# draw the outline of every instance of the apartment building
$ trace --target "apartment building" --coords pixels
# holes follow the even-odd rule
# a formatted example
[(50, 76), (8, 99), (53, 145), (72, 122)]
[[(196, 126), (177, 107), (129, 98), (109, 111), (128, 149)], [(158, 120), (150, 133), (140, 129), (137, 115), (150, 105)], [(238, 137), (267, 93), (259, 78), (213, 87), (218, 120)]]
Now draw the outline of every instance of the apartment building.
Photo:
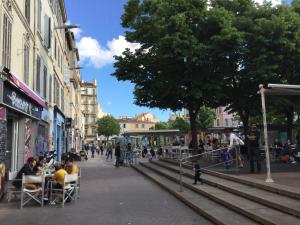
[(226, 107), (219, 107), (215, 109), (216, 117), (216, 119), (214, 121), (214, 127), (236, 127), (240, 124), (237, 123), (239, 122), (234, 119), (234, 114), (230, 113), (227, 110), (226, 112)]
[(122, 134), (125, 132), (145, 131), (150, 130), (150, 128), (153, 128), (158, 121), (155, 116), (149, 113), (143, 113), (139, 115), (137, 115), (134, 117), (128, 117), (126, 116), (120, 117), (116, 120), (118, 120), (120, 124), (120, 133)]
[(81, 108), (85, 118), (85, 142), (93, 141), (97, 140), (97, 126), (98, 114), (99, 104), (97, 98), (97, 84), (96, 80), (94, 80), (91, 82), (82, 81), (81, 88)]
[(67, 17), (64, 0), (2, 0), (0, 4), (0, 63), (1, 69), (0, 74), (0, 162), (3, 162), (8, 169), (10, 176), (14, 176), (30, 156), (38, 156), (43, 155), (50, 150), (55, 150), (58, 161), (62, 153), (74, 148), (79, 149), (84, 135), (84, 128), (83, 115), (81, 111), (81, 91), (80, 72), (77, 68), (79, 57), (74, 35), (66, 25)]

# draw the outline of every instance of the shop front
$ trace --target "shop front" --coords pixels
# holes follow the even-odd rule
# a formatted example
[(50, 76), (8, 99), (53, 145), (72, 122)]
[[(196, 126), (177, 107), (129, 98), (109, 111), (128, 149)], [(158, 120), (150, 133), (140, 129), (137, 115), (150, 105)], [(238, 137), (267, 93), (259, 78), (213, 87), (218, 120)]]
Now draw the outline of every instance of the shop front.
[(6, 170), (5, 174), (10, 177), (14, 177), (19, 169), (21, 168), (29, 157), (36, 155), (35, 148), (35, 141), (32, 137), (35, 135), (35, 131), (34, 127), (37, 126), (41, 118), (42, 109), (47, 107), (45, 104), (44, 100), (37, 95), (23, 83), (12, 74), (6, 74), (6, 76), (2, 76), (0, 80), (0, 163), (4, 164)]
[(53, 144), (55, 153), (58, 161), (60, 161), (62, 153), (66, 152), (66, 141), (65, 122), (65, 117), (62, 111), (56, 106), (54, 108), (54, 120), (53, 127)]

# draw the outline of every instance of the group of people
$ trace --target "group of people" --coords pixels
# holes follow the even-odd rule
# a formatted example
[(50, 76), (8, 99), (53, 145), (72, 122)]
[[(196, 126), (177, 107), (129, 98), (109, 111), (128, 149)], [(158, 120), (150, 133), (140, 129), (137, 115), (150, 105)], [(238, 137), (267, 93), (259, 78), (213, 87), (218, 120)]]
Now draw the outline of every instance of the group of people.
[[(290, 142), (289, 138), (285, 144), (283, 144), (278, 140), (280, 139), (275, 139), (274, 145), (275, 151), (275, 158), (279, 161), (284, 163), (288, 163), (295, 164), (296, 162), (296, 158), (298, 158), (297, 151), (298, 153), (299, 149), (297, 149), (297, 144), (296, 147), (293, 146), (291, 140)], [(297, 141), (298, 143), (298, 140)]]
[[(64, 153), (61, 157), (61, 163), (55, 163), (54, 168), (53, 175), (45, 178), (45, 188), (48, 192), (49, 186), (49, 181), (52, 181), (53, 187), (58, 188), (63, 188), (65, 175), (70, 174), (79, 174), (78, 166), (74, 162), (73, 158), (68, 154)], [(45, 171), (45, 169), (49, 166), (45, 157), (41, 156), (37, 159), (31, 156), (18, 172), (16, 178), (12, 183), (17, 189), (21, 189), (22, 185), (22, 179), (23, 175), (42, 175)], [(34, 184), (26, 184), (26, 189), (35, 189), (39, 187)], [(50, 192), (44, 194), (49, 197)], [(43, 200), (48, 201), (49, 198), (46, 198)]]

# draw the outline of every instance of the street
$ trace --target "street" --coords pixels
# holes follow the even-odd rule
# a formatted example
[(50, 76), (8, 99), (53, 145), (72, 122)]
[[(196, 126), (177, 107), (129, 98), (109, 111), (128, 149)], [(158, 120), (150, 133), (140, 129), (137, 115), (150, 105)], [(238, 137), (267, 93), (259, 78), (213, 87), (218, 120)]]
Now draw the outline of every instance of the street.
[(36, 207), (26, 207), (22, 210), (19, 209), (19, 203), (9, 203), (2, 202), (0, 205), (0, 225), (51, 225), (58, 224), (65, 225), (69, 224), (76, 225), (126, 225), (130, 224), (145, 225), (194, 225), (198, 224), (205, 225), (211, 223), (198, 215), (193, 211), (182, 203), (159, 187), (142, 176), (131, 168), (127, 168), (121, 167), (117, 169), (112, 165), (112, 161), (106, 161), (96, 156), (96, 158), (80, 163), (83, 175), (82, 178), (80, 199), (75, 203), (66, 204), (65, 208), (44, 206), (44, 208)]

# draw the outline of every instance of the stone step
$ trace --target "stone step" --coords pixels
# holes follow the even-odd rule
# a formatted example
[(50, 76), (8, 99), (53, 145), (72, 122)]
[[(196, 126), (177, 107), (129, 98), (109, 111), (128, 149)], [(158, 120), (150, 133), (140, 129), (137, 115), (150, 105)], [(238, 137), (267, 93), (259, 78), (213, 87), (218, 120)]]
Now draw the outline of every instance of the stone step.
[[(183, 185), (187, 188), (196, 192), (201, 195), (206, 197), (220, 204), (257, 222), (261, 224), (268, 225), (282, 225), (287, 224), (300, 225), (300, 219), (290, 215), (268, 207), (258, 203), (239, 196), (209, 185), (198, 185), (196, 186), (192, 185), (193, 180), (187, 177), (183, 177)], [(179, 174), (158, 166), (151, 163), (142, 163), (141, 165), (175, 182), (179, 183)]]
[[(203, 173), (222, 178), (243, 184), (244, 184), (268, 191), (292, 198), (300, 200), (300, 190), (296, 188), (285, 185), (283, 185), (275, 183), (267, 183), (263, 181), (254, 178), (242, 176), (240, 175), (231, 175), (218, 172), (212, 170), (204, 169), (202, 171)], [(178, 161), (176, 161), (168, 159), (161, 159), (161, 161), (180, 166)], [(192, 165), (184, 165), (183, 167), (187, 168), (192, 169)]]
[(204, 196), (198, 194), (193, 191), (188, 189), (183, 192), (179, 192), (179, 188), (178, 184), (165, 177), (160, 175), (154, 171), (151, 170), (141, 165), (132, 165), (132, 167), (153, 181), (173, 195), (185, 204), (207, 219), (208, 219), (207, 224), (226, 225), (257, 225), (260, 224), (246, 217), (235, 212), (216, 202), (212, 201), (208, 198)]
[[(228, 180), (224, 178), (218, 177), (208, 174), (203, 174), (202, 177), (205, 183), (209, 184), (209, 185), (217, 187), (221, 189), (248, 199), (260, 203), (264, 205), (295, 216), (300, 217), (300, 200), (288, 197), (271, 192), (241, 183), (234, 181)], [(168, 169), (179, 174), (179, 167), (176, 165), (164, 162), (158, 161), (153, 161), (152, 163), (166, 169)], [(193, 178), (193, 172), (191, 169), (184, 168), (182, 169), (184, 176), (191, 178)]]

